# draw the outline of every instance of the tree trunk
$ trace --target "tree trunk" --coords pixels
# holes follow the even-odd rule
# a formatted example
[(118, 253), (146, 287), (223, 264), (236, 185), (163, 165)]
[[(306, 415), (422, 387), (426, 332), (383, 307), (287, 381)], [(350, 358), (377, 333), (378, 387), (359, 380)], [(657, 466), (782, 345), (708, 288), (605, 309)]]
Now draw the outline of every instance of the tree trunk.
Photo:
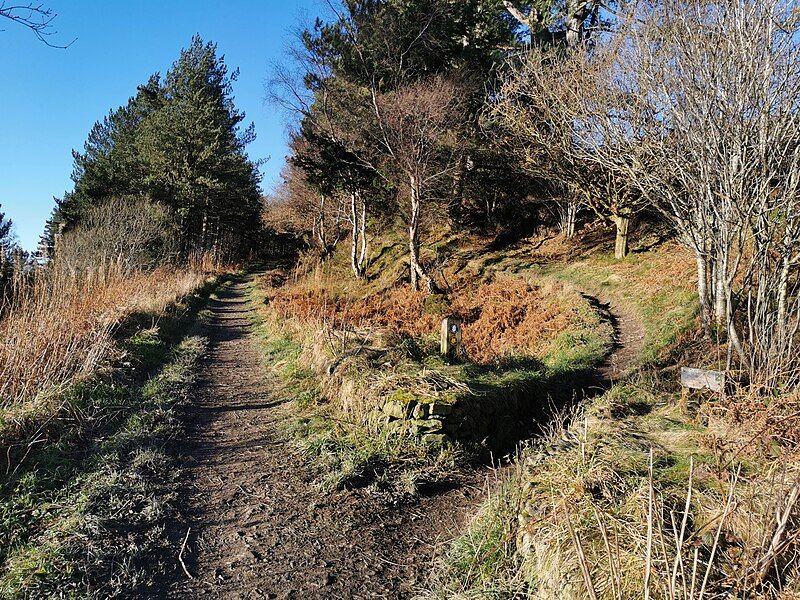
[[(356, 278), (361, 279), (365, 276), (363, 265), (366, 251), (365, 242), (365, 205), (362, 205), (359, 210), (358, 202), (360, 194), (353, 192), (350, 195), (350, 208), (352, 228), (351, 241), (351, 267)], [(359, 248), (361, 251), (359, 257)]]
[(464, 150), (459, 153), (456, 165), (455, 174), (453, 181), (451, 199), (449, 209), (449, 215), (450, 225), (454, 226), (459, 223), (461, 216), (463, 200), (464, 181), (467, 173), (467, 157)]
[(585, 35), (584, 23), (591, 13), (594, 8), (594, 2), (583, 0), (567, 0), (566, 7), (567, 11), (566, 26), (566, 45), (570, 48), (576, 48), (584, 41)]
[(424, 269), (420, 261), (419, 244), (419, 224), (421, 205), (421, 190), (415, 176), (410, 177), (411, 197), (411, 212), (409, 222), (410, 277), (412, 289), (420, 290), (420, 281), (424, 282), (428, 291), (432, 293), (435, 291), (435, 285), (432, 279)]
[(202, 215), (201, 234), (201, 249), (204, 253), (207, 248), (206, 244), (207, 244), (208, 217), (208, 210), (204, 210)]
[(578, 202), (574, 200), (568, 200), (566, 204), (562, 207), (561, 224), (561, 228), (565, 238), (570, 239), (575, 235), (576, 221), (578, 209)]
[(740, 337), (736, 328), (734, 317), (734, 301), (732, 291), (729, 283), (723, 279), (722, 284), (723, 288), (719, 290), (719, 294), (724, 296), (725, 300), (724, 304), (726, 309), (725, 324), (727, 330), (729, 347), (733, 348), (739, 357), (742, 365), (746, 370), (751, 370), (751, 364), (744, 350)]
[(570, 48), (575, 48), (580, 44), (582, 35), (582, 21), (580, 21), (574, 16), (570, 16), (566, 22), (566, 45)]
[(410, 280), (411, 285), (414, 290), (419, 290), (419, 275), (422, 270), (419, 264), (419, 219), (420, 205), (419, 190), (417, 185), (416, 178), (412, 176), (410, 179), (411, 210), (409, 222)]
[(710, 333), (709, 302), (708, 277), (708, 273), (706, 257), (699, 249), (695, 249), (697, 269), (697, 279), (699, 306), (701, 321), (702, 326), (707, 335)]
[(321, 194), (320, 199), (320, 205), (318, 215), (316, 220), (317, 236), (319, 242), (321, 246), (321, 255), (323, 259), (327, 256), (328, 247), (325, 223), (325, 212), (326, 196)]
[(615, 257), (618, 261), (624, 258), (628, 255), (629, 250), (628, 235), (631, 217), (620, 215), (615, 216), (616, 230)]
[(360, 272), (358, 266), (358, 251), (360, 231), (358, 213), (356, 206), (356, 194), (351, 191), (350, 198), (350, 213), (352, 229), (351, 230), (351, 267), (356, 278), (360, 278)]
[(729, 308), (727, 298), (725, 280), (727, 268), (727, 261), (720, 250), (712, 270), (714, 277), (713, 290), (715, 302), (715, 309), (714, 311), (716, 324), (718, 328), (727, 327), (728, 323), (728, 317)]
[(367, 243), (366, 224), (366, 200), (362, 200), (361, 209), (361, 220), (360, 224), (361, 228), (360, 237), (361, 243), (361, 247), (359, 259), (359, 263), (362, 277), (366, 276)]
[(5, 286), (7, 281), (7, 268), (6, 249), (4, 245), (0, 245), (0, 284), (0, 288), (0, 292), (4, 291)]
[(779, 279), (778, 288), (778, 299), (777, 318), (776, 322), (778, 343), (780, 349), (782, 349), (787, 341), (787, 333), (788, 329), (787, 316), (787, 305), (789, 281), (790, 269), (791, 265), (790, 258), (786, 252), (784, 252)]

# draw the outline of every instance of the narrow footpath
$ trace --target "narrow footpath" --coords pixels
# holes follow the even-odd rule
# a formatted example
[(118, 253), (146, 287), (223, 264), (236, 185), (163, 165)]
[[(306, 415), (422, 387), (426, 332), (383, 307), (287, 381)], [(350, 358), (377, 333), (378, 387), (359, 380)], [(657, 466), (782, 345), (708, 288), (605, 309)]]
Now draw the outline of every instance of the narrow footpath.
[[(281, 429), (291, 416), (292, 403), (272, 386), (252, 329), (247, 295), (248, 277), (241, 277), (210, 304), (211, 318), (203, 331), (210, 341), (192, 403), (185, 409), (189, 436), (180, 451), (187, 473), (185, 542), (176, 553), (181, 564), (181, 578), (168, 593), (171, 598), (331, 598), (409, 598), (422, 589), (441, 546), (459, 534), (497, 479), (497, 472), (490, 468), (454, 474), (451, 482), (426, 492), (415, 505), (390, 510), (361, 489), (324, 495), (313, 483), (317, 474)], [(587, 300), (615, 326), (616, 348), (591, 380), (573, 382), (588, 396), (608, 387), (641, 352), (644, 336), (639, 322), (632, 313), (617, 313), (609, 303), (587, 295)]]
[(451, 485), (425, 496), (414, 506), (391, 511), (359, 491), (324, 495), (313, 486), (314, 472), (280, 431), (292, 406), (271, 387), (251, 329), (246, 291), (249, 279), (241, 278), (210, 305), (212, 317), (205, 331), (210, 343), (192, 404), (188, 409), (189, 437), (181, 451), (189, 475), (187, 541), (180, 555), (188, 572), (169, 594), (174, 598), (409, 598), (423, 585), (439, 545), (446, 542), (463, 529), (464, 523), (484, 496), (487, 479), (494, 476), (491, 470), (457, 475)]

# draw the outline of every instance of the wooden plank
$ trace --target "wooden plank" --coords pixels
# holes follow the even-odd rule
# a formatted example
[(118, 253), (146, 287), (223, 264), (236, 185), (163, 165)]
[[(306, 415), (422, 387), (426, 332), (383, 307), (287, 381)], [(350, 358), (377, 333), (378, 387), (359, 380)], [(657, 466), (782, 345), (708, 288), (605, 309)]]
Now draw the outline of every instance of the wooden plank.
[(681, 367), (681, 385), (686, 388), (699, 390), (708, 389), (720, 393), (724, 393), (725, 387), (725, 374), (721, 371), (716, 371), (686, 367)]

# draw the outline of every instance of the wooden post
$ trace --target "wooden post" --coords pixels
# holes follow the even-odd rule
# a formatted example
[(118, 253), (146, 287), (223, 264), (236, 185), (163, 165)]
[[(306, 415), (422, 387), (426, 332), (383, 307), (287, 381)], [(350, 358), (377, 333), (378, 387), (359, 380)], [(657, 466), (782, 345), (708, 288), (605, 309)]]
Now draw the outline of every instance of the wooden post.
[(461, 354), (462, 336), (462, 321), (454, 317), (448, 317), (442, 320), (441, 329), (441, 354), (446, 357), (451, 359), (455, 358)]

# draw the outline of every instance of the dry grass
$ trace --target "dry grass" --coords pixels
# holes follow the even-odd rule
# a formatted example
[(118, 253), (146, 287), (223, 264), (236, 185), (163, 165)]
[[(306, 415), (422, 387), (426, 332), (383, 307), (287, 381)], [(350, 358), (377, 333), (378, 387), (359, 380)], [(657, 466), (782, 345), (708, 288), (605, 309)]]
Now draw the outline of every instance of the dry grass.
[[(522, 240), (510, 247), (491, 251), (476, 248), (453, 260), (447, 279), (455, 288), (475, 280), (489, 281), (501, 272), (565, 282), (612, 305), (612, 309), (618, 313), (632, 313), (644, 326), (645, 346), (641, 363), (667, 363), (675, 359), (671, 352), (688, 349), (683, 343), (697, 331), (696, 265), (690, 251), (673, 241), (663, 241), (666, 232), (643, 227), (633, 253), (622, 260), (615, 260), (613, 250), (614, 240), (613, 231), (599, 223), (586, 227), (569, 240), (560, 235), (553, 234)], [(711, 354), (704, 346), (705, 357), (717, 363), (724, 360), (724, 352)]]
[(645, 347), (642, 362), (668, 362), (674, 358), (670, 353), (685, 346), (682, 342), (697, 329), (696, 266), (689, 250), (674, 242), (668, 242), (648, 251), (631, 255), (620, 261), (614, 259), (612, 254), (591, 250), (566, 262), (566, 257), (554, 258), (555, 249), (544, 243), (535, 259), (548, 264), (545, 271), (557, 279), (568, 281), (593, 294), (611, 298), (617, 304), (635, 312), (645, 328)]
[(114, 342), (114, 331), (125, 318), (136, 313), (159, 314), (178, 299), (192, 292), (202, 284), (206, 276), (198, 267), (182, 269), (161, 268), (151, 272), (125, 271), (119, 264), (112, 263), (76, 274), (55, 267), (36, 272), (27, 279), (16, 282), (11, 298), (0, 320), (0, 399), (3, 414), (0, 423), (0, 439), (14, 438), (16, 430), (25, 426), (26, 422), (47, 419), (58, 412), (58, 394), (71, 384), (90, 376), (108, 365), (118, 352)]
[[(716, 402), (705, 404), (695, 419), (678, 412), (675, 399), (660, 393), (644, 380), (619, 386), (572, 417), (566, 431), (558, 428), (523, 452), (508, 481), (501, 487), (501, 498), (488, 501), (465, 536), (455, 544), (436, 584), (438, 594), (453, 597), (492, 597), (487, 591), (513, 587), (519, 597), (562, 598), (698, 600), (702, 598), (794, 598), (800, 589), (800, 565), (797, 542), (800, 532), (800, 472), (796, 446), (786, 443), (776, 444), (763, 427), (759, 437), (751, 424), (736, 420)], [(485, 549), (498, 529), (508, 531), (502, 569), (491, 567), (499, 559)]]

